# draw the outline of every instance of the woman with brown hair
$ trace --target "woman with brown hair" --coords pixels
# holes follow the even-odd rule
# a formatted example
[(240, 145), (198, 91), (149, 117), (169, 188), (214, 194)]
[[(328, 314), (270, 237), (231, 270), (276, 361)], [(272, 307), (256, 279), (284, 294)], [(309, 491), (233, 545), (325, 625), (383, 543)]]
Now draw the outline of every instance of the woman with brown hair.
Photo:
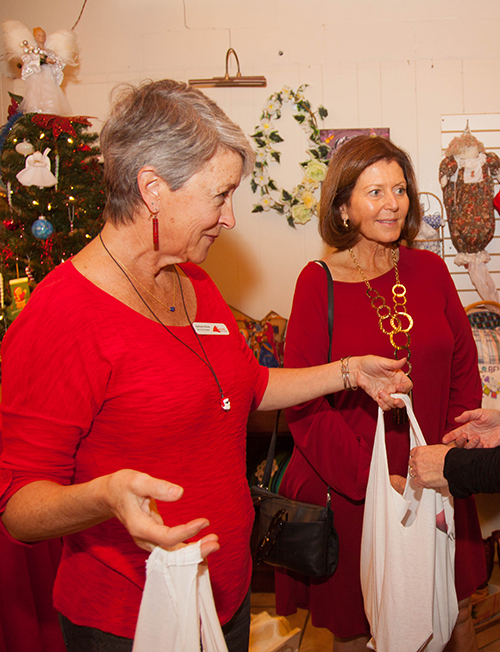
[[(314, 261), (307, 265), (298, 279), (287, 335), (285, 367), (315, 366), (328, 360), (331, 335), (331, 359), (343, 358), (347, 369), (350, 356), (368, 352), (408, 359), (404, 368), (414, 381), (413, 406), (428, 443), (440, 443), (444, 434), (454, 428), (454, 416), (479, 405), (481, 395), (476, 350), (470, 328), (445, 262), (431, 252), (410, 249), (420, 225), (420, 210), (414, 172), (408, 155), (386, 138), (358, 136), (347, 142), (332, 157), (322, 191), (320, 210), (320, 234), (332, 250), (324, 259), (333, 278), (334, 294), (333, 333), (328, 333), (327, 306), (327, 280), (324, 269)], [(363, 507), (378, 409), (345, 382), (345, 391), (289, 409), (286, 414), (295, 442), (294, 454), (282, 481), (281, 492), (300, 501), (324, 504), (327, 487), (333, 487), (332, 502), (340, 542), (339, 563), (336, 573), (329, 579), (311, 581), (282, 571), (277, 572), (277, 612), (287, 615), (300, 606), (311, 609), (313, 625), (329, 628), (335, 634), (334, 651), (363, 651), (369, 638), (369, 626), (364, 614), (359, 575)], [(473, 500), (456, 500), (456, 581), (460, 613), (448, 650), (477, 650), (470, 613), (470, 596), (485, 579), (485, 564), (480, 530)], [(409, 453), (408, 425), (401, 410), (386, 415), (386, 442), (393, 487), (402, 491), (407, 473)], [(410, 583), (412, 569), (407, 569)]]

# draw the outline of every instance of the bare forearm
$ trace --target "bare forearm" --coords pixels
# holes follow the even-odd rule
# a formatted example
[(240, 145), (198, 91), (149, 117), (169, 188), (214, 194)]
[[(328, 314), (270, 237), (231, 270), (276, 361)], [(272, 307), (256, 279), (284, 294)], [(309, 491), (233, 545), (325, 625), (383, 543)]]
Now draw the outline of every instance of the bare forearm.
[(58, 537), (77, 532), (109, 519), (113, 514), (103, 497), (106, 477), (102, 477), (83, 484), (64, 486), (48, 481), (37, 481), (24, 486), (9, 500), (2, 519), (6, 528), (13, 537), (21, 541), (31, 542)]
[(299, 369), (270, 369), (268, 386), (258, 410), (263, 411), (290, 407), (333, 393), (349, 388), (355, 389), (360, 387), (375, 400), (384, 410), (403, 403), (398, 399), (394, 401), (389, 394), (407, 392), (411, 389), (411, 382), (401, 369), (406, 360), (392, 360), (374, 356), (363, 356), (346, 359), (343, 370), (348, 372), (345, 386), (341, 363), (337, 361), (329, 364)]
[(273, 368), (269, 369), (269, 379), (268, 386), (261, 403), (258, 409), (263, 411), (286, 408), (344, 389), (339, 361), (328, 364), (302, 369), (279, 369)]

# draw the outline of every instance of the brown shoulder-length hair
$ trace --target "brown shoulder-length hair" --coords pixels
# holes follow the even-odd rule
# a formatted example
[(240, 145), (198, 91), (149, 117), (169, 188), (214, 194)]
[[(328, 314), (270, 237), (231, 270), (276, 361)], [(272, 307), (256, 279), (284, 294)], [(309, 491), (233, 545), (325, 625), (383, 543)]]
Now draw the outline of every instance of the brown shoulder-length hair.
[(409, 210), (399, 240), (405, 240), (410, 247), (420, 228), (421, 211), (415, 174), (409, 155), (386, 138), (375, 136), (362, 136), (352, 138), (338, 148), (330, 160), (327, 174), (322, 186), (319, 211), (319, 231), (324, 243), (342, 252), (355, 244), (359, 239), (359, 225), (348, 224), (347, 229), (343, 224), (340, 208), (349, 204), (354, 188), (360, 176), (365, 169), (382, 159), (388, 162), (396, 161), (402, 168), (407, 185), (407, 192), (409, 199)]

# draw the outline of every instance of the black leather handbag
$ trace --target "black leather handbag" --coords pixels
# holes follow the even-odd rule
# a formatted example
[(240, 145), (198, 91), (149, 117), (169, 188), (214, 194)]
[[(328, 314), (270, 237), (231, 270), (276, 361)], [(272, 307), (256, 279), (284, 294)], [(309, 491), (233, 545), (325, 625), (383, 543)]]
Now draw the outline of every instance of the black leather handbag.
[[(334, 526), (334, 516), (331, 507), (330, 487), (328, 488), (324, 507), (293, 500), (272, 492), (268, 489), (274, 457), (280, 413), (279, 410), (269, 448), (262, 482), (258, 485), (250, 487), (258, 521), (258, 541), (255, 556), (256, 563), (266, 562), (271, 565), (281, 567), (308, 577), (331, 577), (337, 568), (339, 548), (338, 535)], [(331, 361), (331, 354), (333, 319), (333, 281), (327, 265), (322, 261), (316, 261), (326, 270), (328, 289), (328, 330), (330, 338), (328, 361)], [(331, 405), (333, 397), (327, 397)]]

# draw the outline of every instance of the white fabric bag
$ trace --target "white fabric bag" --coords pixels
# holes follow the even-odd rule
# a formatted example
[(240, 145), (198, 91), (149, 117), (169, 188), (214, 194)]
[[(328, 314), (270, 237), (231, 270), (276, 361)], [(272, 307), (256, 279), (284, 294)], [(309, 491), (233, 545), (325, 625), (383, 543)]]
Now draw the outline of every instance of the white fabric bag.
[[(378, 652), (441, 652), (449, 640), (458, 616), (458, 607), (454, 579), (455, 538), (453, 500), (447, 489), (439, 490), (417, 488), (408, 474), (404, 495), (400, 495), (390, 484), (385, 437), (384, 414), (379, 407), (378, 420), (366, 496), (361, 547), (361, 583), (366, 614), (370, 625), (372, 638), (368, 646)], [(409, 418), (411, 446), (427, 445), (413, 412), (409, 396), (397, 394), (405, 403)]]
[(148, 559), (146, 565), (146, 582), (141, 603), (132, 652), (200, 652), (200, 639), (203, 645), (203, 652), (228, 652), (216, 611), (209, 576), (208, 566), (202, 560), (199, 542), (169, 552), (156, 546)]

